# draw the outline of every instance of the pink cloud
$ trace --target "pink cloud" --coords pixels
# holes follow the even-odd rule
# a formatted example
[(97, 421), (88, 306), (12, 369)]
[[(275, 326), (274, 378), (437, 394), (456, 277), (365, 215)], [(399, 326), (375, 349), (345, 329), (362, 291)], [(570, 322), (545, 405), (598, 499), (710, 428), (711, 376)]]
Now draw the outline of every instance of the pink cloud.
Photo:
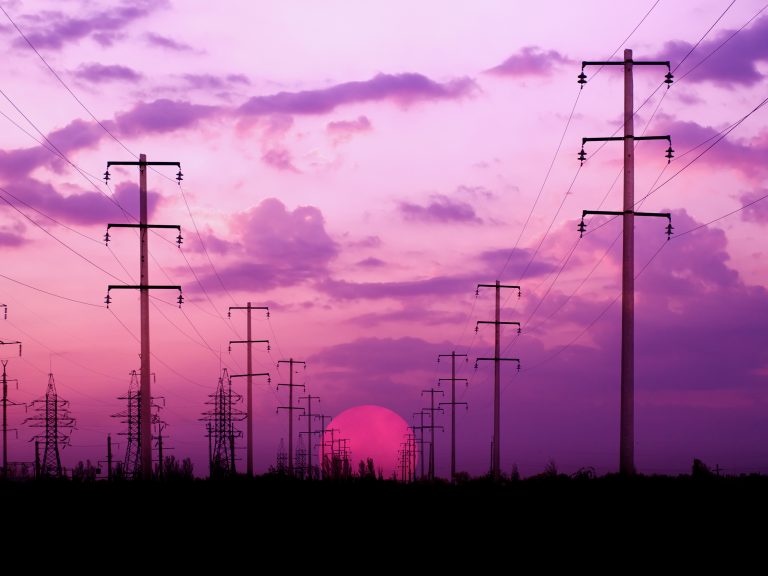
[[(768, 151), (768, 130), (747, 142), (737, 139), (733, 133), (722, 139), (696, 163), (715, 165), (738, 170), (751, 179), (761, 177), (768, 172), (768, 166), (764, 161)], [(695, 147), (700, 147), (692, 154), (698, 154), (715, 141), (720, 131), (713, 127), (704, 126), (692, 121), (682, 121), (676, 120), (666, 115), (659, 115), (659, 129), (664, 133), (670, 134), (672, 138), (673, 148), (680, 153)], [(688, 162), (684, 157), (680, 162)]]
[[(739, 86), (753, 86), (766, 78), (757, 65), (768, 61), (768, 43), (764, 40), (768, 35), (768, 16), (763, 16), (755, 21), (752, 25), (740, 32), (715, 52), (712, 52), (736, 31), (732, 29), (723, 30), (711, 39), (702, 42), (677, 75), (680, 76), (700, 62), (705, 55), (712, 53), (712, 56), (705, 61), (685, 79), (695, 82), (708, 81), (726, 88), (735, 88)], [(671, 41), (666, 43), (658, 56), (659, 59), (670, 60), (673, 68), (682, 60), (692, 47), (690, 43), (683, 41)]]
[(572, 63), (573, 61), (554, 50), (545, 51), (538, 47), (534, 46), (529, 46), (521, 49), (519, 53), (513, 54), (500, 64), (486, 71), (497, 76), (511, 76), (515, 77), (526, 76), (548, 76), (552, 74), (558, 66)]
[(444, 195), (432, 195), (428, 204), (424, 205), (408, 202), (400, 202), (398, 208), (400, 213), (406, 220), (420, 222), (449, 223), (463, 223), (478, 224), (483, 222), (476, 214), (473, 207), (465, 202), (455, 201)]
[(742, 194), (739, 199), (742, 205), (751, 204), (741, 212), (741, 216), (745, 221), (766, 224), (768, 223), (768, 198), (764, 198), (768, 195), (768, 190), (764, 189), (758, 189), (753, 191)]
[[(327, 275), (327, 265), (338, 255), (338, 244), (326, 233), (323, 215), (317, 208), (310, 206), (300, 206), (289, 212), (280, 200), (269, 197), (247, 212), (234, 217), (232, 224), (242, 250), (236, 262), (219, 266), (219, 273), (229, 287), (237, 289), (252, 289), (257, 286), (261, 289), (298, 284), (307, 280)], [(221, 286), (215, 277), (206, 277), (201, 281), (208, 289), (219, 290)]]
[(129, 111), (116, 115), (115, 121), (121, 134), (132, 136), (144, 133), (161, 133), (194, 127), (202, 121), (211, 117), (218, 113), (220, 109), (214, 106), (193, 104), (185, 101), (174, 101), (167, 99), (159, 99), (152, 102), (140, 102)]
[(267, 150), (262, 154), (261, 159), (270, 166), (279, 170), (297, 173), (301, 172), (293, 165), (293, 160), (291, 152), (287, 149), (282, 147), (274, 147)]
[(15, 232), (0, 231), (0, 246), (11, 248), (18, 247), (26, 243), (26, 238), (22, 235)]
[[(82, 192), (65, 196), (59, 193), (51, 184), (28, 178), (15, 183), (9, 191), (29, 205), (56, 219), (75, 224), (88, 224), (105, 225), (109, 222), (122, 221), (124, 216), (120, 208), (99, 192)], [(138, 187), (132, 183), (121, 183), (116, 186), (113, 198), (124, 209), (135, 217), (138, 213), (139, 207)], [(149, 191), (148, 198), (150, 215), (154, 213), (161, 199), (160, 195)], [(19, 209), (34, 216), (24, 204), (18, 204)]]
[(364, 114), (354, 120), (330, 121), (326, 126), (326, 132), (338, 141), (345, 141), (356, 134), (368, 132), (372, 131), (372, 125), (369, 119)]
[(378, 268), (386, 266), (386, 262), (378, 258), (374, 257), (369, 257), (357, 262), (358, 263), (355, 265), (366, 268)]
[(191, 87), (204, 90), (219, 90), (227, 88), (234, 84), (245, 85), (251, 85), (246, 75), (240, 74), (214, 75), (210, 74), (183, 74), (182, 77)]
[(405, 105), (420, 101), (450, 100), (466, 97), (474, 91), (475, 83), (468, 78), (457, 79), (441, 84), (417, 73), (379, 74), (369, 80), (348, 82), (321, 89), (296, 92), (281, 92), (272, 95), (252, 97), (238, 109), (242, 115), (259, 116), (275, 114), (315, 115), (326, 114), (345, 104), (389, 100)]
[(150, 46), (162, 48), (168, 50), (179, 52), (185, 52), (194, 51), (193, 47), (187, 44), (178, 41), (171, 38), (154, 33), (148, 33), (144, 36), (146, 41)]
[[(165, 0), (155, 1), (144, 0), (125, 4), (106, 10), (88, 13), (83, 17), (74, 17), (63, 12), (45, 12), (43, 16), (33, 15), (21, 17), (27, 24), (22, 28), (30, 41), (37, 49), (60, 49), (66, 44), (90, 37), (103, 46), (111, 45), (124, 29), (134, 22), (146, 17), (153, 12), (169, 5)], [(19, 46), (26, 46), (26, 42), (20, 38), (14, 42)]]
[(90, 82), (97, 83), (116, 81), (120, 81), (135, 82), (141, 79), (142, 75), (131, 68), (120, 65), (104, 65), (95, 63), (81, 65), (75, 73), (76, 77)]

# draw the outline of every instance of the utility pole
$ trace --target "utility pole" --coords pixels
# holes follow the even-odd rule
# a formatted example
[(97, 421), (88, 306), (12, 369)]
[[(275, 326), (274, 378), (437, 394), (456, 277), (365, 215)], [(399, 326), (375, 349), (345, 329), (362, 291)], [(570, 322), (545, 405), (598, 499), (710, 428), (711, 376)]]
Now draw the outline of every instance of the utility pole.
[(434, 480), (435, 476), (435, 436), (434, 432), (436, 427), (443, 429), (443, 426), (435, 426), (435, 412), (438, 411), (443, 412), (443, 409), (435, 406), (435, 394), (445, 395), (442, 390), (431, 388), (432, 389), (422, 391), (422, 397), (425, 393), (430, 395), (430, 408), (424, 408), (424, 411), (430, 413), (430, 425), (422, 427), (429, 429), (431, 434), (429, 458), (428, 477), (430, 480)]
[(467, 359), (467, 354), (458, 354), (454, 351), (450, 354), (442, 354), (438, 355), (438, 363), (441, 357), (451, 357), (451, 378), (440, 378), (437, 382), (447, 381), (451, 382), (451, 402), (439, 402), (440, 406), (448, 405), (451, 406), (451, 481), (455, 483), (456, 469), (456, 405), (463, 405), (468, 408), (467, 402), (456, 402), (455, 386), (457, 381), (462, 381), (467, 382), (467, 378), (456, 378), (456, 357), (463, 357)]
[(180, 307), (183, 301), (181, 286), (173, 285), (150, 285), (148, 269), (149, 254), (148, 249), (148, 234), (150, 228), (178, 229), (177, 242), (180, 248), (182, 242), (181, 229), (179, 225), (164, 225), (148, 224), (147, 173), (148, 166), (175, 166), (179, 168), (176, 178), (180, 185), (182, 178), (179, 162), (147, 162), (145, 154), (140, 154), (138, 161), (109, 161), (104, 176), (105, 183), (110, 179), (109, 166), (139, 166), (140, 219), (138, 224), (108, 224), (105, 236), (105, 243), (109, 242), (110, 237), (109, 232), (110, 228), (139, 228), (140, 238), (140, 285), (109, 285), (105, 302), (108, 308), (111, 301), (110, 291), (114, 289), (138, 289), (140, 293), (140, 306), (141, 328), (140, 342), (141, 352), (141, 366), (140, 399), (139, 408), (141, 424), (141, 434), (143, 441), (141, 445), (141, 471), (144, 479), (150, 479), (152, 475), (151, 408), (150, 369), (149, 290), (156, 289), (179, 290), (178, 303)]
[(516, 361), (520, 370), (520, 359), (501, 357), (501, 349), (500, 344), (501, 328), (502, 324), (516, 324), (520, 333), (520, 322), (504, 322), (500, 321), (501, 301), (501, 289), (517, 289), (519, 298), (521, 294), (521, 287), (514, 285), (502, 285), (498, 279), (494, 284), (478, 284), (476, 290), (476, 296), (479, 296), (479, 288), (484, 287), (495, 288), (495, 321), (477, 321), (476, 328), (477, 333), (480, 324), (493, 324), (495, 328), (495, 339), (494, 358), (476, 358), (475, 367), (476, 369), (479, 361), (494, 361), (494, 409), (492, 474), (494, 478), (499, 478), (501, 469), (500, 458), (500, 421), (501, 387), (500, 367), (502, 361)]
[(251, 343), (267, 343), (267, 349), (269, 350), (269, 340), (250, 340), (250, 330), (251, 324), (249, 310), (248, 317), (248, 340), (244, 341), (230, 341), (230, 351), (232, 343), (247, 343), (248, 347), (248, 352), (247, 373), (231, 375), (230, 379), (234, 378), (247, 377), (246, 419), (247, 435), (247, 476), (253, 477), (253, 414), (252, 389), (253, 377), (267, 377), (267, 384), (271, 383), (270, 373), (252, 373)]
[(312, 427), (312, 418), (318, 415), (312, 413), (312, 400), (320, 401), (319, 397), (310, 395), (300, 397), (298, 401), (306, 400), (307, 404), (307, 408), (304, 413), (299, 415), (299, 418), (303, 417), (307, 418), (307, 430), (306, 434), (308, 439), (307, 449), (308, 461), (307, 465), (308, 471), (308, 477), (311, 481), (313, 475), (312, 456), (313, 451), (312, 446), (312, 437), (313, 433), (317, 433), (317, 431), (313, 432)]
[(279, 383), (277, 387), (285, 386), (289, 388), (289, 406), (279, 406), (277, 410), (283, 409), (288, 410), (289, 425), (288, 452), (288, 471), (289, 475), (293, 475), (293, 412), (299, 409), (303, 411), (303, 409), (293, 404), (293, 389), (296, 387), (305, 388), (304, 384), (294, 384), (294, 370), (293, 368), (295, 364), (301, 364), (306, 368), (306, 362), (302, 361), (298, 361), (291, 358), (288, 360), (279, 360), (277, 366), (284, 363), (289, 365), (289, 383)]
[(427, 443), (424, 437), (424, 431), (426, 428), (424, 424), (424, 415), (427, 413), (423, 410), (413, 413), (412, 418), (419, 417), (419, 425), (414, 424), (411, 428), (415, 431), (419, 430), (420, 438), (414, 441), (420, 446), (418, 448), (420, 456), (419, 460), (420, 462), (420, 474), (419, 478), (422, 480), (425, 479), (425, 473), (424, 464), (425, 458), (424, 445)]
[(669, 61), (633, 61), (631, 49), (625, 49), (623, 61), (583, 61), (578, 82), (583, 86), (586, 82), (585, 67), (590, 65), (607, 66), (624, 66), (624, 137), (582, 138), (582, 147), (578, 159), (583, 163), (587, 157), (583, 146), (590, 141), (623, 141), (624, 146), (623, 211), (596, 211), (584, 210), (578, 229), (581, 237), (586, 229), (584, 217), (589, 214), (622, 216), (623, 222), (622, 266), (622, 330), (620, 416), (620, 474), (628, 476), (635, 474), (634, 455), (634, 216), (644, 216), (668, 218), (667, 232), (668, 240), (672, 233), (671, 215), (667, 213), (648, 213), (635, 211), (634, 188), (634, 149), (636, 140), (665, 140), (670, 143), (665, 155), (670, 162), (673, 155), (670, 136), (634, 136), (633, 81), (633, 66), (666, 66), (668, 71), (664, 81), (669, 88), (673, 78)]
[[(6, 367), (9, 360), (2, 360), (3, 371), (2, 376), (2, 408), (3, 424), (2, 431), (3, 441), (2, 439), (3, 447), (2, 474), (5, 479), (8, 475), (9, 471), (8, 466), (8, 454), (7, 435), (8, 431), (7, 406), (18, 406), (23, 405), (27, 405), (8, 400), (8, 385), (9, 379), (7, 378)], [(19, 345), (19, 355), (21, 355), (21, 342), (17, 341), (9, 341), (11, 342), (0, 341), (0, 346), (7, 345)], [(15, 382), (18, 388), (18, 380), (14, 379), (9, 381)], [(6, 311), (7, 314), (7, 306)]]
[[(330, 443), (324, 443), (324, 445), (330, 445), (331, 452), (331, 456), (327, 466), (328, 470), (328, 475), (333, 479), (338, 479), (340, 475), (340, 471), (338, 465), (337, 455), (335, 449), (335, 436), (339, 431), (339, 429), (334, 428), (330, 428), (323, 431), (330, 434)], [(322, 437), (325, 438), (325, 433)]]
[[(251, 310), (265, 310), (267, 318), (269, 318), (269, 308), (265, 306), (253, 307), (250, 301), (245, 307), (239, 306), (229, 307), (228, 312), (228, 317), (231, 318), (231, 310), (247, 310), (247, 329), (246, 340), (234, 340), (229, 342), (229, 349), (231, 353), (231, 345), (235, 343), (245, 343), (247, 346), (247, 374), (253, 373), (252, 358), (252, 344), (257, 343), (266, 343), (268, 352), (270, 349), (269, 340), (252, 340), (252, 325)], [(252, 377), (248, 376), (247, 382), (246, 399), (246, 423), (247, 476), (253, 477), (253, 386)]]
[(108, 481), (112, 481), (113, 460), (112, 445), (111, 434), (108, 434), (107, 443), (107, 463), (108, 467), (107, 476)]
[(325, 436), (326, 420), (332, 420), (332, 417), (327, 415), (321, 414), (315, 414), (314, 417), (320, 419), (321, 423), (321, 428), (319, 432), (321, 435), (321, 441), (320, 446), (321, 452), (319, 469), (321, 478), (325, 479), (324, 467), (325, 465)]

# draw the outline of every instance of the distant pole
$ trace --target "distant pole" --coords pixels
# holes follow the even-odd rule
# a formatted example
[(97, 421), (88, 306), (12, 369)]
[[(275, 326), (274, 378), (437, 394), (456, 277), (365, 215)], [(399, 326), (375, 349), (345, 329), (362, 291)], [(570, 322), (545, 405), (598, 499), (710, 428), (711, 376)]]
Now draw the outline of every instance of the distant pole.
[(270, 348), (268, 340), (252, 340), (252, 317), (251, 312), (254, 310), (266, 310), (267, 317), (269, 317), (269, 308), (265, 306), (252, 306), (252, 302), (247, 302), (246, 307), (238, 306), (229, 307), (228, 316), (231, 317), (231, 311), (243, 309), (247, 311), (247, 336), (245, 341), (230, 341), (230, 352), (232, 343), (245, 343), (247, 346), (247, 372), (249, 375), (247, 379), (246, 402), (246, 416), (247, 422), (246, 426), (247, 476), (253, 476), (253, 381), (251, 375), (253, 371), (252, 356), (252, 344), (257, 343), (266, 343), (268, 352)]
[(504, 322), (500, 321), (501, 307), (501, 288), (517, 289), (519, 297), (521, 290), (520, 286), (502, 285), (498, 279), (494, 284), (477, 284), (476, 296), (480, 287), (491, 287), (495, 289), (495, 321), (478, 321), (476, 325), (476, 332), (480, 324), (493, 324), (495, 329), (494, 358), (480, 358), (476, 360), (492, 360), (494, 364), (494, 397), (493, 432), (492, 475), (496, 478), (500, 477), (501, 469), (500, 456), (501, 434), (500, 430), (501, 400), (500, 369), (501, 361), (510, 360), (517, 361), (519, 370), (519, 359), (501, 358), (500, 352), (501, 324), (516, 324), (520, 330), (520, 322)]
[(456, 477), (456, 405), (463, 405), (467, 406), (467, 402), (456, 402), (456, 392), (455, 387), (457, 379), (458, 380), (467, 382), (466, 378), (456, 379), (456, 357), (467, 357), (467, 354), (458, 354), (454, 351), (450, 354), (442, 354), (438, 356), (438, 362), (441, 357), (451, 357), (451, 379), (440, 378), (439, 382), (449, 380), (451, 383), (451, 402), (441, 402), (440, 405), (451, 405), (451, 481), (455, 483)]
[(300, 408), (293, 404), (294, 397), (293, 388), (298, 387), (304, 388), (304, 384), (294, 384), (294, 365), (299, 364), (306, 365), (305, 361), (298, 361), (291, 358), (288, 360), (282, 360), (278, 361), (278, 366), (282, 363), (288, 364), (290, 372), (288, 384), (282, 383), (278, 384), (278, 388), (281, 386), (287, 386), (289, 389), (289, 405), (285, 407), (278, 407), (278, 410), (283, 409), (288, 410), (289, 424), (288, 453), (288, 471), (289, 475), (293, 475), (293, 469), (294, 465), (293, 458), (293, 412)]
[(325, 478), (324, 470), (325, 460), (325, 434), (326, 420), (330, 420), (333, 418), (327, 415), (321, 414), (315, 414), (314, 417), (320, 419), (321, 423), (321, 428), (320, 433), (321, 437), (320, 448), (321, 453), (320, 456), (320, 466), (319, 466), (321, 478)]
[(35, 475), (36, 479), (39, 479), (41, 475), (40, 456), (39, 444), (39, 440), (35, 439)]
[(209, 478), (213, 478), (213, 465), (212, 442), (212, 426), (210, 421), (206, 423), (208, 441), (208, 445), (209, 467)]
[(3, 476), (7, 478), (8, 472), (8, 461), (7, 457), (8, 453), (7, 438), (8, 427), (7, 426), (7, 417), (8, 389), (6, 368), (8, 361), (3, 359), (2, 364), (3, 368), (2, 379), (3, 393), (2, 400), (3, 426), (2, 430), (3, 440)]
[(672, 82), (669, 61), (634, 61), (632, 50), (625, 48), (623, 61), (603, 62), (583, 61), (579, 82), (583, 86), (586, 82), (585, 67), (589, 65), (609, 66), (613, 65), (622, 66), (624, 71), (624, 137), (583, 138), (579, 160), (583, 163), (585, 159), (584, 144), (589, 141), (603, 141), (622, 140), (624, 156), (623, 171), (623, 211), (583, 211), (581, 223), (578, 228), (582, 235), (585, 230), (584, 215), (595, 214), (622, 216), (623, 223), (622, 234), (622, 316), (620, 408), (620, 473), (626, 477), (635, 474), (634, 453), (634, 259), (634, 216), (650, 216), (667, 218), (670, 222), (667, 231), (668, 236), (672, 234), (671, 217), (668, 213), (644, 213), (635, 211), (634, 188), (634, 154), (635, 140), (666, 140), (670, 142), (666, 157), (671, 160), (673, 151), (670, 136), (634, 136), (633, 81), (633, 70), (636, 65), (666, 66), (668, 70), (665, 81), (669, 87)]
[(299, 398), (299, 401), (303, 400), (307, 400), (307, 408), (303, 414), (299, 415), (299, 419), (303, 416), (307, 418), (307, 439), (308, 437), (307, 451), (308, 463), (307, 461), (308, 473), (308, 477), (311, 481), (313, 475), (312, 458), (312, 439), (313, 435), (312, 424), (312, 418), (317, 415), (312, 413), (312, 400), (320, 401), (318, 396), (313, 396), (310, 394)]
[(112, 464), (113, 460), (112, 447), (111, 434), (108, 434), (107, 443), (107, 464), (108, 468), (107, 473), (107, 477), (108, 481), (112, 481), (112, 472), (113, 466)]
[(435, 428), (439, 427), (442, 428), (442, 426), (435, 426), (435, 412), (440, 411), (444, 411), (439, 406), (435, 408), (435, 394), (444, 394), (442, 390), (432, 388), (432, 389), (422, 391), (422, 395), (426, 393), (430, 395), (430, 407), (423, 410), (430, 412), (430, 425), (429, 427), (431, 435), (430, 445), (429, 460), (428, 476), (430, 480), (434, 480), (435, 476)]

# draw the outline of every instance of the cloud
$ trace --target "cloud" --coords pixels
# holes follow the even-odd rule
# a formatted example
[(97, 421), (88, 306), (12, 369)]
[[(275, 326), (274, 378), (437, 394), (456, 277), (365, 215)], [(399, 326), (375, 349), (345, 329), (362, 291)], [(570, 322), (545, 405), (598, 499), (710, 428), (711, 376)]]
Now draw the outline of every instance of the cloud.
[[(765, 40), (768, 35), (768, 16), (762, 16), (749, 27), (742, 30), (720, 48), (718, 47), (737, 31), (732, 29), (722, 30), (711, 39), (702, 42), (677, 75), (680, 76), (699, 64), (706, 55), (713, 54), (686, 77), (686, 81), (699, 82), (708, 81), (725, 88), (733, 89), (746, 86), (753, 86), (762, 81), (766, 76), (759, 71), (758, 65), (768, 61), (768, 44)], [(665, 44), (661, 52), (651, 59), (670, 60), (673, 68), (685, 57), (692, 48), (690, 43), (683, 41), (670, 41)]]
[[(86, 15), (82, 17), (74, 16), (61, 12), (51, 11), (45, 12), (42, 18), (27, 16), (21, 18), (30, 24), (25, 26), (25, 35), (37, 49), (60, 49), (66, 44), (90, 37), (103, 46), (110, 46), (124, 29), (133, 23), (168, 5), (166, 1), (143, 0), (133, 2), (98, 12), (84, 11)], [(19, 46), (26, 46), (26, 42), (20, 38), (14, 42)]]
[[(75, 224), (92, 224), (105, 225), (111, 221), (122, 221), (124, 214), (117, 204), (135, 217), (139, 214), (139, 202), (138, 185), (131, 183), (121, 183), (116, 186), (113, 201), (98, 192), (84, 192), (63, 196), (49, 183), (29, 178), (16, 183), (11, 192), (30, 206), (56, 219)], [(151, 217), (161, 199), (160, 194), (148, 192), (148, 209)], [(20, 210), (29, 213), (28, 209), (22, 204), (17, 204)]]
[(148, 45), (178, 52), (190, 52), (195, 51), (193, 47), (187, 44), (175, 40), (171, 38), (154, 33), (147, 33), (144, 37)]
[(768, 195), (768, 190), (764, 189), (760, 189), (742, 194), (739, 199), (742, 205), (752, 204), (741, 212), (742, 219), (749, 222), (768, 224), (768, 198), (764, 198)]
[[(36, 146), (32, 148), (24, 148), (8, 150), (0, 150), (0, 179), (15, 183), (31, 174), (36, 168), (47, 166), (57, 171), (65, 163), (56, 154), (41, 146)], [(62, 153), (67, 154), (75, 151), (94, 147), (104, 136), (104, 130), (96, 124), (77, 119), (63, 128), (51, 132), (46, 136)]]
[(488, 73), (499, 76), (510, 76), (514, 77), (531, 76), (548, 76), (552, 74), (558, 66), (566, 64), (573, 64), (572, 60), (554, 50), (549, 50), (545, 51), (538, 47), (534, 46), (528, 46), (521, 49), (521, 51), (508, 57), (504, 62), (488, 70)]
[(354, 120), (330, 121), (326, 126), (326, 132), (333, 137), (335, 141), (346, 141), (356, 134), (369, 132), (373, 129), (370, 121), (364, 114)]
[(227, 88), (234, 84), (245, 85), (250, 85), (250, 82), (246, 75), (240, 74), (216, 75), (208, 74), (183, 74), (182, 77), (190, 87), (197, 89), (208, 90), (219, 90)]
[(406, 220), (420, 222), (451, 223), (466, 223), (477, 224), (483, 222), (475, 213), (474, 208), (467, 202), (455, 201), (444, 195), (432, 195), (428, 204), (422, 205), (409, 202), (400, 202), (398, 208), (399, 212)]
[(356, 263), (356, 265), (361, 267), (368, 268), (378, 268), (386, 266), (386, 262), (378, 258), (372, 257), (368, 257)]
[(524, 269), (527, 267), (526, 278), (535, 277), (545, 275), (554, 271), (557, 267), (553, 262), (545, 260), (540, 253), (531, 261), (531, 250), (521, 248), (517, 248), (513, 250), (506, 248), (500, 249), (492, 249), (481, 252), (479, 256), (480, 261), (484, 263), (489, 271), (496, 275), (503, 269), (510, 275), (515, 276), (521, 276)]
[(373, 312), (359, 315), (349, 319), (348, 322), (366, 326), (375, 326), (387, 323), (395, 323), (401, 326), (405, 325), (422, 326), (453, 325), (459, 324), (467, 320), (465, 312), (448, 312), (428, 309), (420, 307), (406, 307), (401, 309), (381, 312)]
[[(696, 162), (701, 165), (714, 165), (741, 171), (748, 178), (760, 178), (768, 173), (768, 166), (764, 161), (768, 151), (768, 131), (764, 131), (748, 141), (738, 140), (731, 135), (727, 136), (720, 141), (700, 159)], [(659, 129), (664, 133), (671, 134), (673, 146), (678, 152), (678, 157), (680, 152), (698, 147), (705, 143), (709, 144), (715, 141), (720, 131), (713, 127), (706, 126), (690, 121), (678, 121), (667, 115), (659, 115)]]
[(221, 110), (214, 106), (193, 104), (183, 101), (164, 99), (158, 99), (152, 102), (141, 102), (128, 111), (117, 115), (115, 119), (119, 132), (124, 135), (132, 136), (144, 133), (164, 133), (194, 127), (199, 123), (217, 114)]
[(474, 91), (475, 83), (467, 77), (443, 83), (436, 82), (420, 74), (411, 73), (401, 74), (379, 74), (369, 80), (348, 82), (321, 89), (296, 92), (280, 92), (272, 95), (252, 97), (239, 108), (240, 113), (247, 116), (264, 116), (274, 114), (317, 115), (330, 113), (338, 107), (347, 104), (378, 101), (393, 101), (402, 105), (406, 105), (421, 101), (451, 100), (466, 97)]
[(279, 170), (297, 173), (301, 172), (293, 165), (293, 158), (291, 152), (285, 148), (276, 146), (265, 151), (261, 157), (262, 161), (270, 166)]
[(104, 65), (95, 63), (81, 65), (75, 73), (75, 77), (91, 82), (98, 83), (116, 81), (120, 81), (135, 82), (141, 79), (142, 75), (131, 68), (120, 65)]
[[(338, 246), (326, 232), (324, 219), (319, 209), (311, 206), (300, 206), (289, 212), (281, 201), (275, 198), (268, 198), (252, 209), (233, 218), (231, 226), (242, 249), (237, 261), (219, 267), (219, 274), (229, 288), (248, 290), (265, 290), (278, 286), (286, 286), (298, 284), (308, 280), (326, 276), (328, 264), (338, 255)], [(221, 286), (214, 276), (201, 279), (207, 289), (222, 290)]]
[(341, 300), (364, 299), (380, 299), (384, 298), (403, 299), (437, 295), (446, 296), (469, 292), (473, 290), (476, 282), (473, 276), (441, 276), (422, 280), (378, 282), (364, 282), (358, 283), (341, 280), (327, 279), (320, 281), (317, 285), (318, 289), (334, 298)]
[(18, 247), (26, 243), (27, 241), (21, 233), (7, 231), (5, 230), (0, 230), (0, 246), (9, 248)]

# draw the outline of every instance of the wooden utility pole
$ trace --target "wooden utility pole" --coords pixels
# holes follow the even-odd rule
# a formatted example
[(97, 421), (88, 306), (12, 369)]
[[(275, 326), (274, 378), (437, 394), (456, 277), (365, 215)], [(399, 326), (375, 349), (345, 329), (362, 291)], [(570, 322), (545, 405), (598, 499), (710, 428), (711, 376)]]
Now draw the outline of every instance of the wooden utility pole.
[(598, 211), (584, 210), (578, 229), (582, 236), (586, 228), (584, 217), (588, 214), (622, 216), (623, 223), (622, 242), (622, 315), (620, 418), (620, 474), (627, 476), (635, 474), (634, 455), (634, 253), (634, 216), (645, 216), (667, 218), (669, 222), (667, 229), (668, 238), (672, 235), (671, 215), (667, 213), (648, 213), (635, 211), (634, 190), (634, 150), (636, 140), (666, 140), (670, 143), (666, 155), (669, 162), (673, 155), (670, 136), (634, 136), (633, 81), (633, 66), (666, 66), (668, 70), (664, 81), (668, 86), (673, 82), (669, 61), (634, 61), (631, 49), (625, 49), (623, 61), (583, 61), (579, 82), (583, 86), (586, 82), (585, 67), (590, 65), (605, 66), (624, 66), (624, 137), (582, 138), (582, 147), (578, 157), (582, 164), (586, 158), (584, 143), (591, 141), (623, 141), (624, 150), (623, 184), (623, 211)]
[(518, 371), (520, 367), (519, 359), (501, 357), (501, 349), (500, 342), (502, 324), (516, 324), (520, 331), (520, 322), (504, 322), (500, 321), (501, 305), (501, 289), (517, 289), (519, 298), (521, 294), (521, 286), (511, 285), (502, 285), (498, 279), (494, 284), (477, 284), (476, 295), (479, 295), (479, 287), (489, 287), (495, 289), (495, 321), (478, 321), (476, 325), (477, 332), (480, 324), (493, 324), (495, 328), (494, 358), (482, 357), (476, 359), (475, 368), (479, 361), (494, 361), (494, 410), (493, 433), (492, 474), (495, 478), (499, 478), (501, 469), (500, 458), (500, 422), (501, 398), (500, 367), (502, 361), (514, 361), (518, 363)]
[(277, 410), (283, 409), (288, 411), (289, 422), (288, 455), (288, 471), (289, 475), (293, 475), (294, 456), (293, 451), (293, 412), (297, 410), (303, 410), (303, 408), (299, 407), (294, 404), (294, 396), (293, 389), (296, 387), (305, 388), (304, 384), (294, 384), (294, 365), (299, 364), (306, 366), (305, 361), (298, 361), (291, 358), (288, 360), (281, 360), (276, 364), (288, 364), (290, 373), (288, 383), (279, 383), (277, 387), (285, 386), (289, 388), (289, 402), (288, 406), (279, 406)]
[(180, 248), (182, 242), (181, 229), (179, 225), (148, 225), (147, 170), (149, 166), (175, 166), (179, 168), (176, 178), (180, 184), (182, 177), (179, 162), (147, 162), (145, 154), (140, 154), (138, 161), (111, 161), (107, 163), (107, 170), (104, 176), (105, 182), (110, 179), (109, 166), (139, 166), (140, 219), (138, 224), (108, 224), (105, 239), (106, 244), (110, 241), (109, 229), (114, 228), (139, 228), (140, 236), (140, 285), (109, 285), (105, 302), (108, 308), (111, 301), (110, 291), (114, 289), (138, 289), (140, 293), (140, 312), (141, 322), (140, 345), (141, 353), (140, 390), (141, 448), (141, 474), (144, 479), (150, 479), (152, 475), (151, 405), (150, 376), (150, 353), (149, 289), (164, 289), (179, 290), (178, 302), (180, 306), (183, 301), (181, 287), (176, 285), (150, 285), (148, 269), (149, 252), (148, 247), (149, 228), (178, 229), (177, 242)]
[(266, 343), (268, 352), (270, 349), (269, 340), (252, 340), (252, 325), (251, 310), (265, 310), (268, 318), (269, 316), (269, 308), (265, 306), (253, 306), (249, 301), (245, 307), (229, 307), (228, 313), (228, 317), (231, 317), (231, 311), (242, 309), (247, 311), (247, 329), (246, 340), (233, 340), (229, 342), (229, 349), (231, 352), (231, 344), (245, 343), (247, 346), (247, 372), (246, 409), (246, 426), (247, 476), (253, 476), (253, 385), (252, 374), (253, 370), (252, 361), (252, 344), (257, 343)]
[(451, 481), (455, 483), (456, 469), (456, 406), (461, 405), (468, 406), (467, 402), (457, 402), (455, 387), (457, 381), (462, 381), (467, 382), (467, 378), (456, 378), (456, 357), (462, 357), (467, 358), (467, 354), (458, 354), (454, 351), (450, 354), (442, 354), (438, 355), (438, 363), (441, 357), (451, 357), (451, 378), (440, 378), (438, 382), (451, 381), (451, 402), (439, 402), (440, 406), (448, 405), (451, 406)]

